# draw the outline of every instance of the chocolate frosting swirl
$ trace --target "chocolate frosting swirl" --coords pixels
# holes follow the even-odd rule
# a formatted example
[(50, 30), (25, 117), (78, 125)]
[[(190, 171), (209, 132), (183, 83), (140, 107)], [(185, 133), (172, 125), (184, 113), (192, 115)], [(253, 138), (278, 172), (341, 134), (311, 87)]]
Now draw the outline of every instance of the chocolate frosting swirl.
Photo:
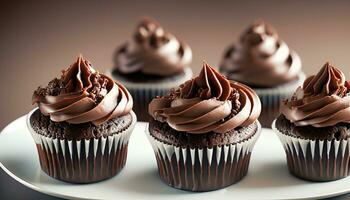
[(301, 62), (299, 56), (292, 50), (290, 50), (286, 43), (280, 39), (275, 30), (271, 25), (261, 21), (257, 21), (242, 34), (238, 43), (228, 48), (222, 61), (220, 71), (230, 79), (242, 82), (251, 86), (262, 87), (272, 87), (295, 80), (301, 72)]
[(303, 86), (298, 88), (290, 100), (285, 100), (281, 106), (281, 113), (289, 120), (299, 126), (303, 126), (310, 125), (316, 127), (323, 127), (332, 126), (342, 122), (346, 123), (350, 123), (350, 86), (349, 82), (345, 80), (344, 74), (337, 68), (326, 63), (316, 75), (311, 76), (305, 80)]
[(111, 78), (99, 73), (93, 69), (89, 61), (85, 60), (82, 56), (79, 56), (76, 62), (64, 71), (63, 72), (60, 79), (57, 78), (53, 80), (44, 88), (40, 87), (34, 92), (32, 101), (38, 105), (42, 114), (49, 116), (52, 121), (59, 122), (65, 121), (69, 123), (76, 124), (91, 122), (96, 125), (102, 124), (110, 119), (127, 114), (131, 111), (133, 103), (132, 97), (124, 86), (118, 83), (114, 82)]
[(145, 17), (137, 27), (134, 37), (117, 51), (115, 59), (116, 70), (122, 73), (127, 74), (138, 72), (149, 75), (168, 76), (183, 72), (185, 66), (189, 64), (192, 60), (192, 52), (189, 46), (185, 43), (178, 40), (175, 36), (170, 33), (165, 31), (158, 23), (153, 20)]
[(238, 127), (246, 126), (252, 124), (259, 116), (261, 109), (260, 100), (253, 90), (246, 86), (237, 82), (231, 82), (206, 63), (204, 63), (203, 67), (198, 77), (192, 79), (186, 82), (176, 89), (172, 91), (166, 96), (154, 98), (149, 105), (149, 114), (155, 119), (162, 122), (167, 122), (169, 126), (178, 131), (184, 131), (189, 133), (198, 134), (210, 132), (224, 133)]

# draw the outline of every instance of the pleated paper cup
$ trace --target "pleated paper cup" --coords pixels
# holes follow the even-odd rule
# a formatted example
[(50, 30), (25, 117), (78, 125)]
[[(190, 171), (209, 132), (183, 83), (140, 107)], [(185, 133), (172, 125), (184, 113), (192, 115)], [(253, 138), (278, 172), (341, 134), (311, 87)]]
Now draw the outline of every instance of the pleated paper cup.
[(243, 178), (247, 174), (251, 155), (254, 146), (261, 132), (261, 126), (258, 121), (258, 127), (257, 132), (249, 138), (239, 143), (205, 148), (185, 148), (176, 146), (162, 142), (153, 137), (149, 132), (148, 125), (146, 128), (146, 134), (151, 144), (154, 151), (158, 167), (159, 176), (168, 185), (179, 189), (191, 191), (209, 191), (219, 189), (228, 186), (237, 182)]
[(149, 118), (148, 111), (148, 105), (153, 98), (157, 96), (163, 96), (168, 93), (170, 89), (177, 87), (186, 81), (192, 78), (192, 71), (189, 67), (185, 67), (184, 74), (181, 78), (173, 79), (169, 78), (169, 80), (155, 83), (146, 82), (144, 83), (140, 82), (138, 83), (127, 81), (123, 77), (118, 75), (112, 74), (112, 70), (107, 71), (106, 74), (122, 84), (126, 87), (132, 96), (134, 104), (133, 109), (135, 112), (139, 121), (144, 121), (148, 122)]
[(272, 127), (275, 132), (276, 132), (282, 144), (286, 154), (287, 163), (290, 173), (302, 179), (313, 181), (331, 181), (347, 177), (349, 174), (349, 159), (350, 139), (336, 140), (337, 139), (329, 140), (314, 140), (304, 139), (289, 135), (284, 134), (276, 128), (274, 120)]
[(43, 171), (50, 176), (56, 179), (72, 183), (90, 183), (100, 181), (112, 177), (122, 170), (126, 163), (128, 147), (128, 142), (131, 134), (136, 124), (136, 116), (132, 111), (132, 124), (125, 130), (121, 132), (112, 134), (111, 136), (94, 139), (73, 140), (52, 138), (36, 133), (33, 129), (30, 122), (30, 118), (36, 108), (27, 115), (27, 126), (36, 144), (37, 150), (39, 157), (40, 165)]
[(275, 88), (252, 88), (256, 92), (260, 99), (262, 106), (262, 110), (260, 115), (259, 120), (264, 128), (271, 128), (272, 123), (278, 116), (280, 114), (279, 111), (281, 101), (287, 98), (290, 98), (298, 87), (302, 85), (305, 79), (305, 75), (304, 73), (300, 73), (297, 80), (291, 83), (286, 84), (279, 86)]

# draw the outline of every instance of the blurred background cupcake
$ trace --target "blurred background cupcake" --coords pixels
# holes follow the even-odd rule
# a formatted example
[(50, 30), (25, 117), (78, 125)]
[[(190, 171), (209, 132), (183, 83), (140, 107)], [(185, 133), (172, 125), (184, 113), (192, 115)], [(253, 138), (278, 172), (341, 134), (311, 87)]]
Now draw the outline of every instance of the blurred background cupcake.
[(40, 109), (34, 109), (28, 116), (28, 127), (35, 141), (42, 170), (51, 177), (64, 181), (74, 183), (89, 183), (98, 181), (109, 178), (115, 175), (124, 167), (127, 157), (128, 141), (131, 133), (137, 121), (136, 116), (132, 111), (133, 101), (131, 96), (124, 86), (113, 81), (113, 79), (100, 73), (93, 68), (89, 61), (80, 56), (70, 67), (64, 70), (60, 78), (55, 78), (45, 87), (40, 87), (33, 93), (33, 103), (37, 104)]
[(147, 130), (147, 135), (155, 153), (160, 177), (166, 184), (179, 189), (194, 191), (207, 191), (219, 189), (237, 182), (247, 174), (252, 150), (261, 130), (261, 126), (257, 119), (261, 110), (261, 105), (258, 97), (253, 90), (238, 82), (231, 82), (205, 63), (199, 75), (172, 90), (167, 95), (154, 98), (149, 105), (149, 113), (152, 117)]
[(137, 27), (133, 37), (127, 42), (117, 49), (114, 59), (115, 68), (111, 71), (113, 77), (124, 85), (130, 92), (134, 100), (134, 110), (140, 121), (148, 121), (149, 116), (147, 108), (149, 103), (152, 98), (158, 95), (164, 95), (170, 89), (179, 85), (192, 77), (192, 70), (188, 67), (192, 60), (192, 52), (189, 46), (170, 33), (165, 31), (155, 20), (148, 18), (144, 18)]
[(290, 99), (284, 101), (281, 105), (281, 114), (277, 119), (273, 127), (277, 133), (284, 147), (287, 159), (288, 168), (292, 174), (303, 179), (315, 181), (330, 181), (340, 179), (348, 176), (350, 171), (349, 165), (350, 153), (350, 84), (346, 80), (344, 74), (337, 68), (326, 63), (316, 75), (311, 76), (305, 80), (303, 86), (298, 88)]
[(279, 102), (283, 99), (289, 97), (305, 78), (304, 74), (301, 70), (301, 61), (296, 52), (290, 49), (284, 41), (280, 39), (274, 28), (269, 24), (263, 21), (258, 20), (249, 27), (240, 37), (239, 41), (228, 48), (224, 54), (220, 67), (220, 72), (229, 79), (241, 82), (253, 88), (260, 98), (262, 105), (262, 111), (259, 119), (263, 127), (270, 128), (273, 120), (278, 116), (279, 110)]

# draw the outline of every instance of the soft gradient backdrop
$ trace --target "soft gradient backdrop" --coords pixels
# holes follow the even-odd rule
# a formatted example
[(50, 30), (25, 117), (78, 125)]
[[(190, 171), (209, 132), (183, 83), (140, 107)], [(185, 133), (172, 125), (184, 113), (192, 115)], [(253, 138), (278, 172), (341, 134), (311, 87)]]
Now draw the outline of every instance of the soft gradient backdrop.
[[(92, 62), (97, 69), (103, 72), (112, 66), (112, 56), (116, 47), (131, 37), (136, 25), (141, 17), (147, 15), (157, 19), (165, 28), (190, 44), (194, 53), (194, 61), (192, 66), (196, 74), (199, 70), (203, 59), (215, 67), (220, 62), (224, 49), (238, 38), (239, 34), (253, 21), (260, 18), (270, 22), (276, 29), (289, 46), (298, 52), (302, 59), (304, 71), (309, 75), (316, 72), (327, 61), (331, 61), (334, 65), (339, 66), (350, 78), (350, 5), (349, 1), (246, 1), (242, 2), (222, 1), (127, 1), (2, 1), (0, 8), (0, 77), (1, 105), (0, 129), (4, 128), (9, 122), (26, 113), (32, 108), (31, 99), (32, 92), (40, 85), (44, 85), (54, 77), (59, 75), (61, 70), (70, 65), (80, 52)], [(13, 188), (20, 195), (22, 190), (17, 190), (17, 186)], [(2, 181), (0, 190), (6, 182)]]
[(116, 47), (131, 37), (136, 25), (141, 17), (147, 15), (154, 17), (167, 29), (190, 44), (194, 53), (193, 69), (197, 72), (204, 60), (215, 66), (219, 63), (224, 49), (238, 38), (239, 34), (254, 20), (260, 18), (273, 24), (281, 36), (302, 58), (304, 71), (308, 74), (315, 73), (326, 61), (330, 61), (341, 68), (350, 78), (350, 21), (350, 2), (320, 1), (254, 1), (235, 3), (228, 1), (219, 2), (193, 1), (141, 1), (144, 3), (129, 1), (112, 2), (82, 1), (12, 1), (1, 4), (0, 21), (1, 25), (0, 40), (0, 72), (1, 110), (0, 127), (4, 127), (7, 123), (31, 109), (31, 94), (36, 87), (45, 84), (76, 59), (77, 55), (81, 53), (91, 61), (98, 70), (104, 71), (112, 66), (112, 55)]

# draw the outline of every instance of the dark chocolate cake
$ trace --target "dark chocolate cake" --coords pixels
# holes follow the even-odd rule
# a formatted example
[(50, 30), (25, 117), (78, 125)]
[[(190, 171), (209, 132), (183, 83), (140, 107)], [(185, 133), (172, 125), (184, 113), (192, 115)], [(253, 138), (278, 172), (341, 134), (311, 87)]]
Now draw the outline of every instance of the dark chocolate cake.
[(161, 142), (179, 147), (190, 148), (211, 148), (217, 146), (227, 145), (231, 144), (235, 144), (250, 138), (257, 132), (258, 126), (257, 122), (251, 124), (246, 127), (241, 127), (228, 131), (225, 133), (217, 133), (212, 131), (204, 134), (193, 134), (185, 132), (181, 132), (177, 131), (169, 126), (166, 122), (160, 122), (151, 118), (149, 125), (150, 133), (153, 137)]
[(344, 75), (338, 68), (326, 63), (316, 75), (311, 76), (305, 80), (304, 84), (297, 89), (291, 98), (283, 101), (280, 108), (281, 114), (275, 122), (275, 129), (284, 147), (286, 154), (288, 167), (291, 173), (300, 178), (313, 181), (330, 181), (340, 179), (348, 176), (350, 172), (349, 167), (350, 151), (349, 147), (350, 127), (350, 84), (346, 80)]
[(199, 76), (184, 83), (177, 88), (172, 90), (167, 95), (155, 97), (149, 105), (149, 112), (152, 117), (149, 124), (149, 139), (154, 149), (160, 176), (165, 183), (175, 188), (193, 191), (208, 191), (222, 188), (237, 182), (243, 178), (247, 173), (252, 149), (260, 133), (260, 125), (257, 119), (260, 113), (261, 107), (259, 99), (253, 90), (242, 84), (229, 81), (205, 62)]
[(50, 176), (63, 181), (74, 183), (88, 183), (95, 182), (109, 178), (117, 174), (125, 166), (129, 138), (136, 121), (135, 115), (132, 111), (133, 101), (129, 93), (124, 86), (116, 82), (109, 77), (101, 74), (93, 68), (90, 62), (79, 56), (76, 62), (62, 72), (61, 77), (53, 79), (46, 87), (40, 87), (34, 92), (32, 100), (39, 108), (30, 113), (29, 124), (29, 129), (36, 143), (40, 163), (42, 170)]
[(223, 56), (220, 67), (220, 72), (230, 80), (238, 81), (254, 89), (261, 101), (262, 105), (262, 111), (259, 120), (263, 127), (267, 128), (271, 128), (272, 121), (279, 115), (279, 110), (280, 100), (290, 97), (295, 89), (304, 81), (304, 74), (301, 70), (302, 65), (301, 60), (297, 53), (288, 46), (286, 42), (281, 39), (276, 30), (272, 25), (261, 20), (257, 20), (242, 33), (238, 41), (227, 49)]
[(114, 57), (114, 67), (110, 72), (113, 78), (121, 82), (130, 92), (135, 102), (133, 110), (135, 111), (139, 121), (148, 121), (149, 117), (147, 108), (150, 101), (156, 96), (166, 95), (167, 91), (192, 78), (192, 71), (189, 66), (192, 60), (192, 51), (188, 44), (181, 40), (170, 32), (163, 28), (159, 23), (152, 19), (145, 17), (138, 25), (131, 39), (117, 48)]
[(40, 110), (36, 110), (30, 117), (30, 122), (32, 127), (35, 132), (46, 137), (52, 138), (72, 140), (82, 140), (97, 139), (101, 137), (107, 137), (122, 132), (128, 128), (131, 124), (133, 119), (131, 114), (129, 114), (116, 118), (111, 119), (100, 125), (95, 125), (89, 122), (80, 124), (72, 124), (65, 122), (55, 122), (50, 120), (49, 116), (46, 116), (41, 113)]

